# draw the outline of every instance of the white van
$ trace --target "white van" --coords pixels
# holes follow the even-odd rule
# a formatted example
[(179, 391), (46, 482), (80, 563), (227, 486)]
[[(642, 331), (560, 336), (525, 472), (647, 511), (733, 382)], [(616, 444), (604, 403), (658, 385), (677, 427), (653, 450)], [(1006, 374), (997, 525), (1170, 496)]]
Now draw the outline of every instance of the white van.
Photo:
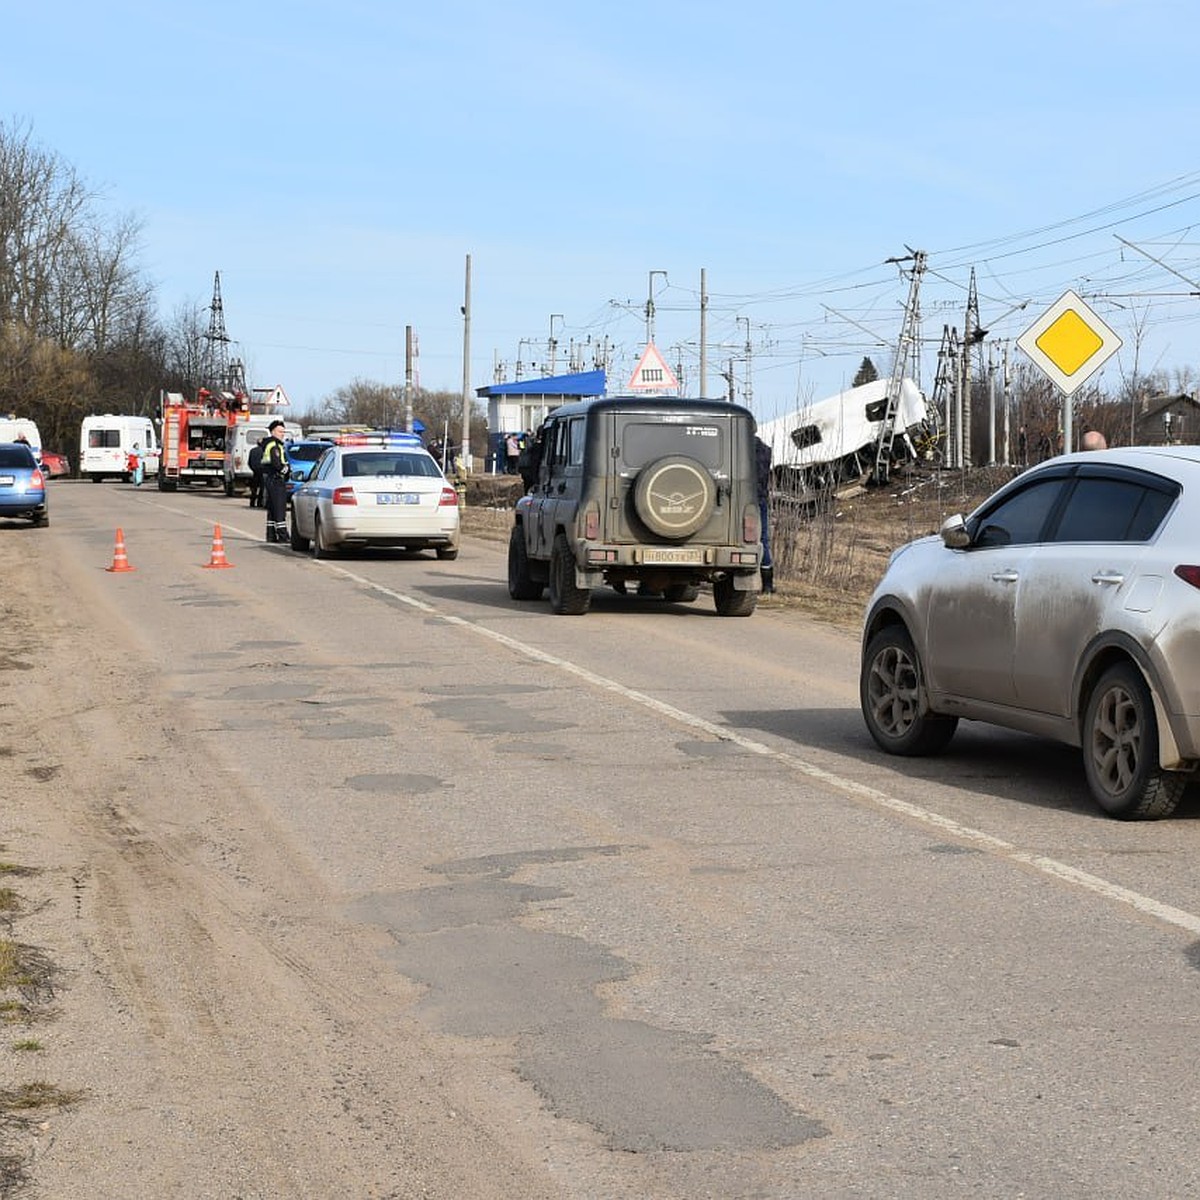
[(247, 421), (238, 421), (227, 429), (224, 474), (225, 495), (232, 496), (238, 484), (248, 486), (252, 475), (248, 460), (250, 451), (258, 442), (269, 436), (268, 426), (276, 420), (284, 420), (285, 431), (282, 440), (297, 440), (303, 437), (303, 430), (297, 422), (285, 420), (277, 415), (261, 414), (252, 414)]
[(161, 450), (156, 428), (150, 418), (143, 416), (105, 414), (85, 416), (81, 427), (79, 467), (81, 478), (91, 478), (94, 483), (107, 478), (118, 478), (127, 481), (131, 478), (127, 459), (136, 446), (147, 478), (158, 475)]
[(10, 415), (6, 417), (0, 417), (0, 442), (15, 442), (18, 438), (23, 436), (33, 450), (36, 458), (41, 461), (42, 439), (36, 423), (32, 420), (27, 418), (20, 418)]

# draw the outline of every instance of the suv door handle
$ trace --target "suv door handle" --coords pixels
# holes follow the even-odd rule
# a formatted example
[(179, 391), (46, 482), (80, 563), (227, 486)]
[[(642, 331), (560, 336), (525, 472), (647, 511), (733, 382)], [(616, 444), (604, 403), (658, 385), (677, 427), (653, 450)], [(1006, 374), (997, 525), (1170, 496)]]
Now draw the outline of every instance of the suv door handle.
[(1016, 583), (1019, 579), (1019, 574), (1017, 571), (1010, 570), (1006, 571), (999, 571), (992, 574), (991, 579), (996, 582), (1001, 583)]
[(1108, 572), (1101, 571), (1094, 574), (1091, 577), (1092, 582), (1098, 584), (1121, 585), (1124, 581), (1124, 575), (1120, 573), (1108, 571)]

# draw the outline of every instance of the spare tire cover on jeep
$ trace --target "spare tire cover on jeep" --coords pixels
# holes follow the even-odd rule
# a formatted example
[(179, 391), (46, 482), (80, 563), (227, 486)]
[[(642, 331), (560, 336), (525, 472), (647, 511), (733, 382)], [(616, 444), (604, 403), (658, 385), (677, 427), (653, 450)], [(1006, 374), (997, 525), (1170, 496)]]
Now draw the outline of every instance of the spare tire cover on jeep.
[(634, 491), (634, 504), (637, 514), (650, 531), (664, 538), (679, 539), (692, 535), (705, 525), (711, 514), (716, 498), (715, 483), (709, 471), (694, 459), (681, 456), (669, 456), (657, 460), (644, 467), (637, 476)]

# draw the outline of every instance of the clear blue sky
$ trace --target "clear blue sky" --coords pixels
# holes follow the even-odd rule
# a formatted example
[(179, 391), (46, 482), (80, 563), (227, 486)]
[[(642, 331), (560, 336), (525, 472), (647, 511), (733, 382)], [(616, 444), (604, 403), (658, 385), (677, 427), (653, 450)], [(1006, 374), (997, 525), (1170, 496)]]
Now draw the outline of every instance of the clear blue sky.
[(976, 266), (982, 322), (995, 337), (1016, 337), (1068, 286), (1086, 295), (1127, 344), (1099, 380), (1113, 390), (1133, 367), (1134, 325), (1141, 325), (1140, 368), (1200, 368), (1200, 300), (1185, 281), (1118, 242), (1130, 240), (1191, 281), (1200, 281), (1200, 93), (1191, 67), (1200, 24), (1196, 0), (1064, 0), (978, 4), (644, 2), (593, 4), (275, 0), (36, 5), (3, 0), (0, 120), (29, 124), (35, 143), (60, 155), (101, 193), (104, 209), (142, 220), (140, 267), (156, 285), (164, 318), (183, 303), (207, 304), (219, 269), (227, 328), (255, 386), (282, 384), (300, 410), (355, 378), (403, 382), (405, 325), (417, 331), (421, 386), (461, 391), (465, 257), (472, 256), (471, 387), (492, 383), (494, 362), (540, 374), (552, 329), (561, 372), (571, 343), (614, 346), (613, 385), (623, 385), (646, 339), (645, 304), (653, 280), (656, 342), (697, 391), (700, 269), (710, 290), (710, 395), (732, 358), (742, 398), (749, 336), (753, 408), (764, 418), (841, 389), (868, 353), (887, 371), (908, 287), (888, 258), (918, 247), (930, 255), (924, 290), (925, 384), (931, 386), (942, 325), (962, 326), (969, 270)]

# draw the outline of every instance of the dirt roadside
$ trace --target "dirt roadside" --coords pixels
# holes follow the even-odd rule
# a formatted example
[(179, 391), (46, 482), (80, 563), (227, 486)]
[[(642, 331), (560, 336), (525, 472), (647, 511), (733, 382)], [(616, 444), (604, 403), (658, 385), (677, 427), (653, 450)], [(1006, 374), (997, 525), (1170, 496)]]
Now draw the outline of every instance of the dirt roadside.
[(107, 644), (90, 614), (100, 607), (103, 572), (63, 574), (46, 532), (13, 528), (0, 541), (3, 706), (0, 710), (0, 766), (6, 781), (0, 819), (0, 882), (13, 902), (0, 917), (0, 942), (17, 950), (17, 967), (0, 994), (0, 1196), (119, 1198), (254, 1197), (546, 1196), (545, 1176), (530, 1167), (528, 1149), (501, 1146), (455, 1105), (454, 1060), (429, 1032), (404, 1019), (412, 985), (386, 968), (369, 931), (352, 935), (320, 915), (330, 907), (320, 882), (288, 847), (250, 791), (233, 775), (212, 780), (213, 764), (188, 759), (188, 715), (168, 706), (153, 678), (135, 687), (130, 678), (146, 668), (133, 645)]

